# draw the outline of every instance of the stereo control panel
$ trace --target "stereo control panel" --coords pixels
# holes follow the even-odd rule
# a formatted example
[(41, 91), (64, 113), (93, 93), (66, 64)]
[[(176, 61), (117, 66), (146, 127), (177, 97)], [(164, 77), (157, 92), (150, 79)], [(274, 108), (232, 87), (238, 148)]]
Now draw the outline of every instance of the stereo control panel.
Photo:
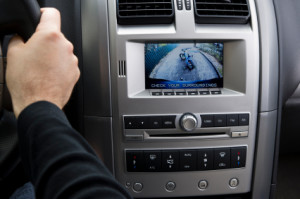
[[(201, 115), (198, 120), (195, 114), (190, 113), (186, 113), (181, 116), (172, 115), (162, 116), (124, 116), (125, 129), (172, 129), (177, 127), (175, 126), (180, 126), (183, 130), (187, 131), (191, 131), (198, 127), (202, 128), (215, 127), (238, 126), (249, 126), (249, 114), (245, 113), (239, 114), (213, 114)], [(180, 123), (176, 124), (176, 116), (179, 122)]]
[(154, 139), (177, 139), (182, 138), (189, 139), (187, 138), (197, 137), (198, 139), (211, 138), (211, 139), (224, 137), (225, 138), (237, 138), (248, 137), (249, 133), (250, 113), (213, 114), (185, 113), (184, 114), (168, 115), (151, 115), (145, 116), (141, 115), (133, 116), (123, 116), (124, 130), (124, 136), (127, 141), (142, 141)]

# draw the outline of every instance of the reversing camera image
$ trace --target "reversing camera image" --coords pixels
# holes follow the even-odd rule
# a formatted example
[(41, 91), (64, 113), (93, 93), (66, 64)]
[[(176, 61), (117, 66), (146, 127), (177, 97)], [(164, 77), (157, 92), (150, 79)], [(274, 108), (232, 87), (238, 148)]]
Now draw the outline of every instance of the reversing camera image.
[(145, 69), (146, 89), (177, 89), (200, 88), (219, 88), (223, 87), (223, 43), (179, 42), (174, 43), (145, 43)]

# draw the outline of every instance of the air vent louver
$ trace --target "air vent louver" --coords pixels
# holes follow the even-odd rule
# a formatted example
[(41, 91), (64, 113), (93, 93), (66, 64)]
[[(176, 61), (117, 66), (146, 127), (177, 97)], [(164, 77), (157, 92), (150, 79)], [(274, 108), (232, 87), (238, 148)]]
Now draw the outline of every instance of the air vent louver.
[(195, 17), (196, 23), (205, 24), (242, 24), (247, 23), (250, 17), (250, 13), (249, 9), (248, 0), (194, 0), (195, 13)]
[(117, 14), (118, 24), (125, 25), (148, 24), (169, 24), (173, 22), (174, 16), (174, 11), (173, 0), (117, 0)]
[(118, 74), (120, 78), (125, 78), (126, 76), (126, 61), (124, 60), (120, 60), (119, 63), (119, 67)]

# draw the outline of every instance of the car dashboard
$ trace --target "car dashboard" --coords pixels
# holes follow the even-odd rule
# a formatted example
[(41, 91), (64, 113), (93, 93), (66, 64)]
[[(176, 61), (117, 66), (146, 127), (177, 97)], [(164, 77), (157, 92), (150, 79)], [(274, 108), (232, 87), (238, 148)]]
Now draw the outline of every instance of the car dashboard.
[[(276, 0), (87, 0), (39, 0), (40, 7), (55, 7), (60, 10), (62, 17), (62, 31), (75, 47), (74, 52), (79, 59), (81, 77), (65, 110), (67, 116), (74, 128), (82, 134), (121, 185), (135, 198), (188, 198), (249, 199), (286, 198), (286, 187), (282, 186), (287, 178), (286, 173), (282, 174), (282, 168), (287, 169), (292, 167), (284, 167), (287, 155), (296, 154), (290, 158), (298, 157), (299, 151), (296, 142), (299, 136), (293, 133), (300, 129), (296, 119), (299, 115), (300, 71), (298, 56), (300, 43), (297, 34), (299, 30), (297, 24), (299, 3)], [(0, 91), (5, 88), (4, 79), (0, 77)], [(0, 73), (4, 68), (0, 57)], [(293, 169), (287, 179), (293, 179)]]
[[(262, 52), (274, 53), (272, 46), (262, 44), (260, 29), (259, 12), (254, 1), (233, 1), (231, 7), (225, 2), (223, 6), (226, 9), (237, 9), (235, 15), (241, 13), (240, 17), (221, 12), (220, 16), (211, 15), (201, 11), (201, 7), (215, 9), (221, 2), (212, 3), (203, 1), (162, 1), (155, 4), (170, 4), (162, 8), (157, 5), (157, 13), (149, 11), (148, 16), (138, 16), (148, 5), (151, 10), (151, 1), (86, 1), (82, 2), (83, 52), (85, 74), (89, 77), (96, 74), (101, 75), (91, 83), (92, 79), (87, 80), (87, 93), (92, 99), (87, 101), (85, 108), (89, 121), (91, 116), (98, 116), (102, 122), (98, 126), (99, 131), (86, 131), (85, 136), (93, 142), (95, 147), (101, 146), (104, 138), (112, 145), (98, 152), (105, 151), (104, 157), (110, 155), (109, 164), (119, 182), (124, 185), (133, 196), (139, 198), (229, 195), (250, 193), (252, 188), (253, 172), (257, 157), (266, 158), (268, 147), (275, 147), (262, 145), (262, 154), (255, 155), (256, 142), (261, 134), (273, 136), (276, 128), (277, 102), (277, 90), (276, 83), (269, 87), (278, 76), (278, 71), (272, 70), (269, 61), (276, 62), (268, 59), (263, 67), (265, 71), (261, 71)], [(265, 171), (264, 175), (271, 180), (271, 171)], [(276, 40), (276, 34), (266, 36), (270, 40)], [(275, 24), (268, 22), (269, 28), (276, 28)], [(259, 124), (258, 120), (264, 120), (265, 127)], [(101, 144), (93, 139), (98, 136)], [(159, 9), (164, 9), (164, 13), (159, 13)], [(142, 11), (137, 11), (140, 5)], [(95, 95), (95, 90), (101, 91)], [(272, 44), (276, 49), (276, 42)], [(110, 129), (106, 133), (103, 129)], [(275, 135), (272, 142), (275, 144)], [(192, 64), (187, 63), (188, 58)], [(220, 59), (216, 59), (218, 53)], [(109, 68), (105, 67), (109, 63)]]

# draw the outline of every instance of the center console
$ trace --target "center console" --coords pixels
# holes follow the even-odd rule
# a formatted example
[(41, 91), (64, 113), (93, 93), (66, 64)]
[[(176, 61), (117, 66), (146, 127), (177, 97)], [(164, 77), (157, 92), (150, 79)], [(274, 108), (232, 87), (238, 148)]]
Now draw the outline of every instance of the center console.
[(115, 172), (116, 177), (128, 190), (135, 197), (167, 197), (213, 195), (243, 193), (250, 192), (254, 156), (259, 86), (259, 42), (256, 15), (253, 1), (249, 2), (251, 13), (251, 21), (246, 24), (218, 24), (213, 26), (209, 24), (196, 24), (193, 11), (185, 9), (179, 10), (175, 1), (174, 4), (175, 19), (173, 23), (161, 25), (129, 25), (117, 24), (115, 19), (117, 8), (116, 1), (108, 1), (108, 8), (110, 19), (109, 23), (110, 43), (113, 113), (113, 133)]
[[(174, 0), (165, 10), (172, 9), (172, 11), (163, 13), (173, 18), (161, 20), (162, 23), (152, 22), (155, 18), (137, 18), (131, 16), (132, 8), (153, 8), (149, 5), (136, 5), (139, 1), (110, 0), (105, 2), (93, 0), (83, 4), (83, 23), (83, 38), (86, 58), (85, 65), (95, 67), (93, 71), (86, 68), (91, 78), (99, 73), (102, 78), (100, 84), (92, 84), (97, 92), (90, 101), (103, 109), (100, 113), (88, 108), (87, 115), (93, 113), (103, 118), (92, 122), (87, 121), (86, 125), (96, 126), (100, 124), (99, 131), (90, 136), (87, 130), (86, 136), (96, 150), (101, 145), (94, 139), (99, 139), (106, 147), (96, 152), (107, 162), (118, 181), (136, 198), (207, 196), (248, 193), (252, 191), (253, 173), (255, 162), (256, 142), (259, 117), (260, 86), (260, 40), (256, 6), (254, 0), (233, 2), (241, 7), (244, 1), (249, 12), (247, 20), (237, 21), (234, 16), (232, 23), (227, 18), (219, 23), (215, 23), (218, 17), (209, 18), (205, 24), (195, 7), (205, 1)], [(100, 92), (104, 100), (92, 102)], [(106, 17), (108, 22), (98, 22), (97, 18)], [(109, 68), (98, 67), (94, 62), (110, 66)], [(100, 135), (103, 129), (108, 130), (110, 134)], [(141, 21), (148, 22), (144, 25)], [(97, 38), (94, 42), (91, 38)]]

